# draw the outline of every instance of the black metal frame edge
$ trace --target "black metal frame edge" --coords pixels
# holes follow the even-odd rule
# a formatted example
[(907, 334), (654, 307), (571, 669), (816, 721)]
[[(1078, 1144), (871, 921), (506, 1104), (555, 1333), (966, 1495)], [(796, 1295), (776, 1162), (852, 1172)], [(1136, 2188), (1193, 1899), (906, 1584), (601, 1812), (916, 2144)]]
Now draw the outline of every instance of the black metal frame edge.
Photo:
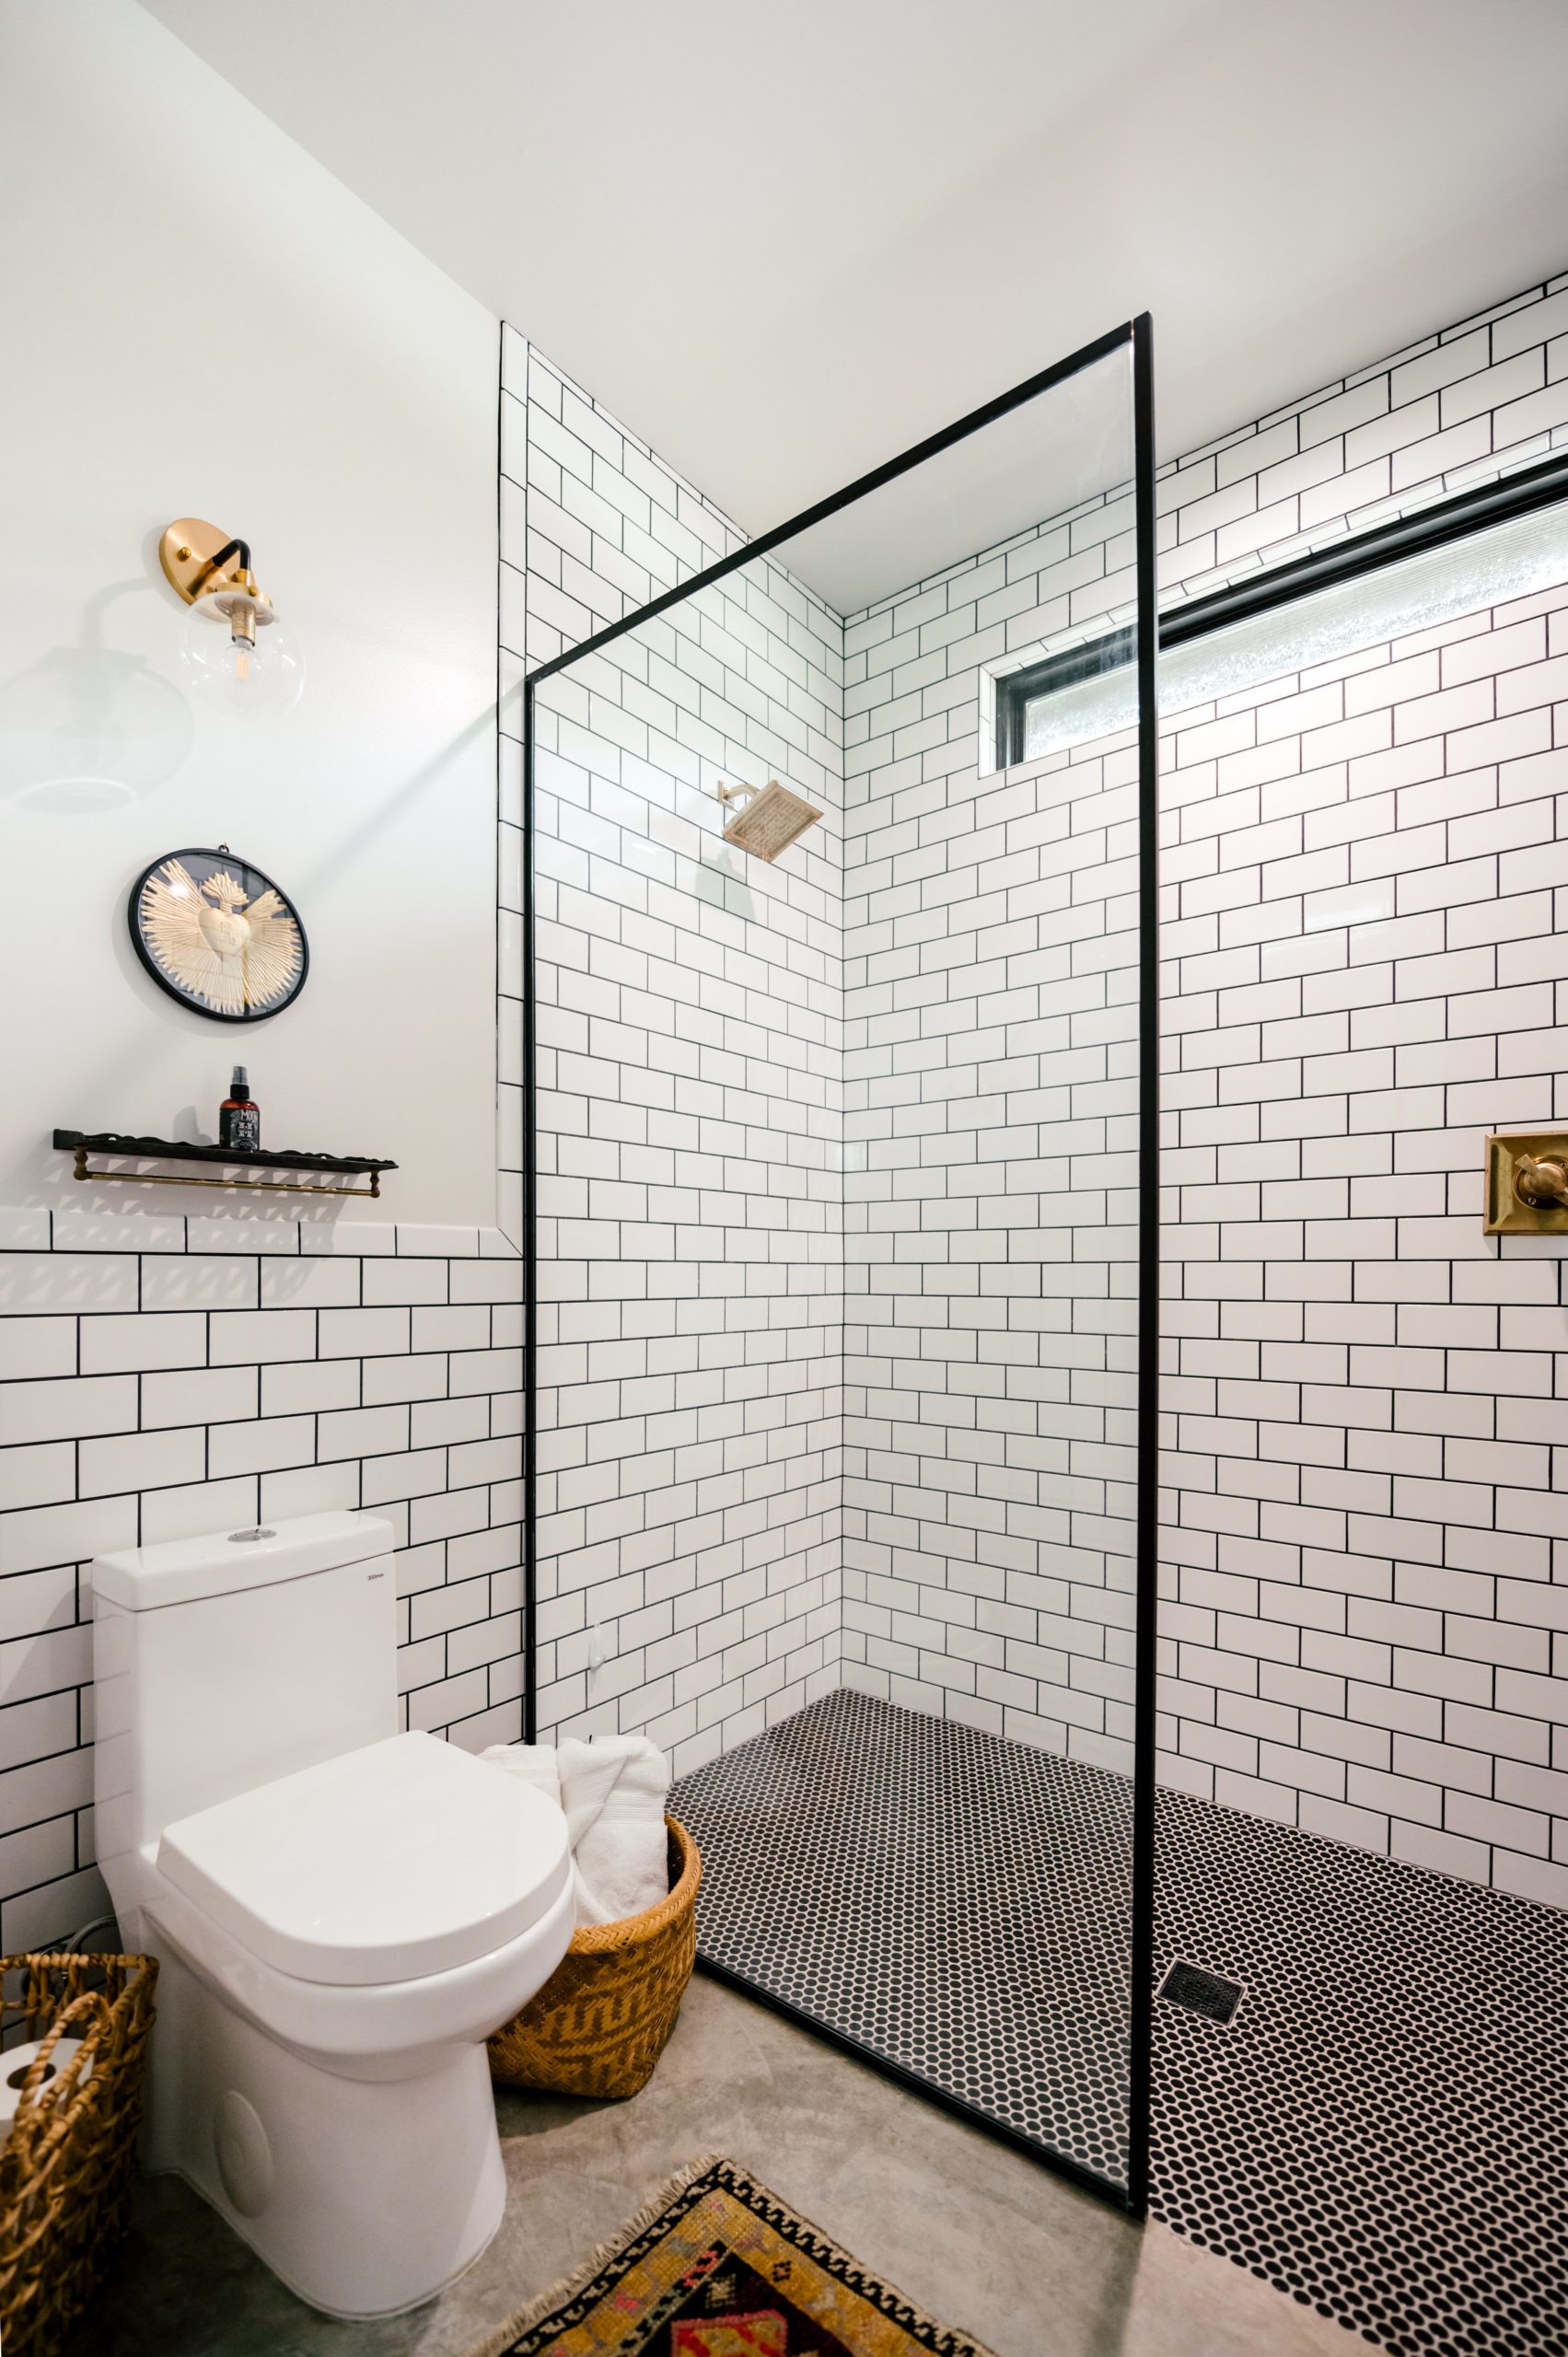
[(528, 675), (523, 681), (523, 809), (522, 813), (523, 992), (522, 1216), (525, 1251), (523, 1339), (524, 1433), (523, 1483), (523, 1642), (525, 1653), (524, 1742), (533, 1745), (538, 1739), (537, 1596), (538, 1443), (537, 1392), (538, 1343), (537, 1123), (534, 825), (534, 676)]
[(1145, 312), (1133, 322), (1134, 520), (1137, 572), (1137, 646), (1139, 723), (1139, 1232), (1133, 1755), (1133, 1802), (1130, 1991), (1129, 2212), (1141, 2219), (1147, 2212), (1151, 2131), (1154, 1947), (1159, 1369), (1159, 1100), (1158, 812), (1159, 727), (1157, 684), (1160, 624), (1157, 603), (1153, 348), (1152, 318)]
[(874, 491), (1127, 343), (1133, 333), (1130, 323), (1110, 331), (854, 481), (846, 487), (746, 543), (735, 552), (533, 670), (528, 679), (538, 681), (595, 652), (757, 558), (766, 554)]
[[(1568, 454), (1560, 453), (1502, 480), (1458, 493), (1393, 521), (1163, 610), (1160, 620), (1161, 644), (1167, 650), (1413, 556), (1568, 499)], [(1115, 630), (996, 679), (996, 755), (1001, 767), (1023, 761), (1024, 704), (1057, 683), (1053, 676), (1124, 634)]]
[[(521, 1206), (523, 1276), (522, 1646), (524, 1661), (523, 1741), (537, 1741), (537, 1527), (536, 1406), (538, 1250), (534, 1212), (537, 1171), (535, 1052), (534, 865), (532, 688), (526, 672), (522, 685), (522, 739), (521, 880), (523, 951)], [(499, 627), (504, 476), (501, 463), (505, 422), (506, 321), (501, 320), (496, 362), (496, 540), (497, 612), (496, 692), (496, 830), (498, 846), (502, 821), (503, 735), (503, 652)], [(502, 911), (497, 891), (496, 977), (499, 1004)], [(497, 1111), (500, 1088), (500, 1035), (497, 1031)]]
[(842, 2053), (872, 2068), (874, 2072), (1056, 2172), (1125, 2215), (1132, 2208), (1126, 2192), (1115, 2183), (954, 2094), (743, 1975), (704, 1955), (699, 1947), (695, 1960), (698, 1968), (715, 1980), (759, 2003), (775, 2015), (804, 2028)]

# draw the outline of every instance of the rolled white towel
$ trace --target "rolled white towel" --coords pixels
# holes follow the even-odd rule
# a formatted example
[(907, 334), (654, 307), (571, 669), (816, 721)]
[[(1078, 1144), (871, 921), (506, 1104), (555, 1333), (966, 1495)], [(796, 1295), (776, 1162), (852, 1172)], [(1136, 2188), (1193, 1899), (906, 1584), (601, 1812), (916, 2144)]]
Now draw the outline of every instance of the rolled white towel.
[(670, 1780), (668, 1761), (648, 1738), (636, 1736), (606, 1736), (588, 1743), (563, 1737), (558, 1747), (560, 1791), (576, 1869), (578, 1924), (607, 1923), (644, 1910), (668, 1894), (668, 1854), (664, 1815)]
[(488, 1747), (480, 1755), (482, 1759), (541, 1791), (559, 1806), (562, 1797), (558, 1756), (554, 1746), (499, 1745)]

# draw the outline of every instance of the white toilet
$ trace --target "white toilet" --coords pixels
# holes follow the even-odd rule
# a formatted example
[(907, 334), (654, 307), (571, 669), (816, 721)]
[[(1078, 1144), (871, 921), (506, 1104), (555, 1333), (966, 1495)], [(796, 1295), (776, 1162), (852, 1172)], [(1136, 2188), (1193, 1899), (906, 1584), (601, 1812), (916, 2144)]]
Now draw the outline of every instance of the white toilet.
[(537, 1791), (427, 1735), (397, 1733), (392, 1530), (373, 1516), (336, 1512), (107, 1556), (94, 1564), (98, 1849), (126, 1946), (160, 1958), (145, 2162), (185, 2177), (300, 2297), (335, 2316), (392, 2315), (430, 2298), (480, 2255), (500, 2223), (505, 2190), (483, 2041), (542, 1985), (567, 1949), (575, 1920), (564, 1817)]

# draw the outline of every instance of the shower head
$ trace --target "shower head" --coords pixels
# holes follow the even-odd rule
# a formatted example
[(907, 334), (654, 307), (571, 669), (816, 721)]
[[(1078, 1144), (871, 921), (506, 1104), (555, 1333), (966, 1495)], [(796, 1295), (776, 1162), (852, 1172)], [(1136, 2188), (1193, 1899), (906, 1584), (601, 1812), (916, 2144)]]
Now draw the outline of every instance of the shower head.
[(769, 864), (824, 814), (785, 788), (775, 778), (761, 790), (750, 785), (717, 786), (717, 800), (735, 812), (724, 828), (724, 840)]

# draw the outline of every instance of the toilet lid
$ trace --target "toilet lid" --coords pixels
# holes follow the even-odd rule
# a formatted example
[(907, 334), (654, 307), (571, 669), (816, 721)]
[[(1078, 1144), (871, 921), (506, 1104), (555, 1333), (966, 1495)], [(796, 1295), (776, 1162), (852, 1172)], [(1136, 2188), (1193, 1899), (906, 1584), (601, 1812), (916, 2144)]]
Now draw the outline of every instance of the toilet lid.
[(543, 1914), (568, 1883), (569, 1858), (564, 1814), (541, 1793), (429, 1735), (412, 1733), (365, 1747), (264, 1785), (172, 1824), (162, 1834), (157, 1863), (168, 1879), (263, 1961), (306, 1981), (357, 1986), (410, 1980), (473, 1961), (520, 1935)]

